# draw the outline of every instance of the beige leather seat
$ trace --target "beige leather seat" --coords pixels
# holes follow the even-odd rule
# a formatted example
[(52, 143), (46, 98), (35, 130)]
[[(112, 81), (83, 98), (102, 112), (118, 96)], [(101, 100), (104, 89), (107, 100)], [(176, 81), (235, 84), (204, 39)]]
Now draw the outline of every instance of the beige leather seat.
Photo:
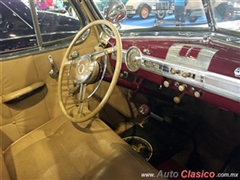
[(37, 179), (42, 180), (57, 180), (92, 179), (102, 179), (106, 180), (111, 179), (119, 179), (124, 180), (141, 179), (141, 173), (151, 172), (156, 174), (159, 172), (140, 156), (112, 130), (99, 119), (95, 119), (94, 121), (78, 124), (73, 124), (63, 116), (54, 119), (28, 134), (23, 137), (11, 145), (3, 154), (3, 160), (1, 162), (1, 176), (4, 180), (8, 178), (21, 180), (33, 180)]

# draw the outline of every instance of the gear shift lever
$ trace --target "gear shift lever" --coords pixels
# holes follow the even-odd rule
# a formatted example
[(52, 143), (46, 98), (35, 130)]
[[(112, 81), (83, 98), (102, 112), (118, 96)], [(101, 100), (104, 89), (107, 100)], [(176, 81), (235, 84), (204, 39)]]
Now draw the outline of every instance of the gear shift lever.
[(149, 116), (161, 122), (165, 121), (164, 120), (163, 118), (150, 111), (150, 109), (148, 105), (144, 104), (143, 104), (138, 108), (138, 112), (140, 116), (144, 117)]

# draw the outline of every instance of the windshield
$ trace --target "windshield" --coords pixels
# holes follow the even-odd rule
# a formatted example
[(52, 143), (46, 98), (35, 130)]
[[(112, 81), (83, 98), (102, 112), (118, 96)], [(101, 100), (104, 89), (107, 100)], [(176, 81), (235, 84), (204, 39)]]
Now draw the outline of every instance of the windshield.
[[(240, 0), (212, 0), (208, 7), (212, 9), (210, 17), (206, 17), (205, 9), (208, 9), (203, 7), (202, 0), (148, 0), (150, 1), (142, 0), (121, 0), (125, 6), (127, 11), (127, 15), (126, 19), (121, 22), (121, 30), (128, 29), (133, 30), (145, 28), (158, 27), (163, 27), (171, 28), (180, 27), (185, 29), (193, 28), (197, 29), (204, 28), (204, 29), (209, 28), (209, 21), (211, 20), (216, 23), (216, 27), (234, 31), (240, 31)], [(103, 13), (104, 8), (108, 0), (93, 0), (100, 13)]]

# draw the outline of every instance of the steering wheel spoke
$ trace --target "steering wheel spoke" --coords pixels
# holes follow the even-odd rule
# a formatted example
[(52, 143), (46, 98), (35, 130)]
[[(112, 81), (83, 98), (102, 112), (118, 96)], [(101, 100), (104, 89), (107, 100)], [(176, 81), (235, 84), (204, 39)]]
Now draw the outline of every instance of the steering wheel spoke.
[(71, 65), (71, 61), (66, 61), (64, 64), (64, 66), (66, 66)]
[(117, 51), (117, 47), (115, 46), (107, 48), (106, 48), (100, 51), (98, 51), (92, 54), (92, 58), (93, 60), (97, 60), (97, 59), (106, 55), (106, 54), (110, 54)]
[(86, 89), (86, 84), (82, 84), (81, 82), (80, 86), (79, 95), (79, 103), (80, 101), (79, 107), (78, 114), (83, 114), (83, 108), (84, 102), (86, 98), (85, 99)]

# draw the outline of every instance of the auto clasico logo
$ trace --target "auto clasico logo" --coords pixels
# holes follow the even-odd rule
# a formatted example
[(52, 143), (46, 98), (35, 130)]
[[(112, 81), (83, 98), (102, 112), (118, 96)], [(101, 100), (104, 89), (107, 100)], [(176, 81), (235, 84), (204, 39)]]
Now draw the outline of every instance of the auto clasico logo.
[(190, 170), (182, 170), (180, 173), (176, 171), (172, 171), (164, 172), (161, 170), (160, 170), (157, 175), (156, 177), (169, 178), (175, 178), (179, 177), (179, 174), (181, 178), (186, 179), (201, 179), (214, 178), (216, 176), (215, 172), (211, 171), (212, 172), (204, 171), (205, 170), (195, 172)]
[(163, 170), (160, 170), (157, 175), (154, 173), (141, 173), (141, 177), (144, 178), (156, 178), (160, 177), (161, 178), (168, 178), (175, 179), (173, 178), (179, 179), (179, 177), (182, 179), (205, 179), (222, 178), (235, 178), (239, 179), (239, 173), (233, 172), (228, 172), (216, 173), (212, 171), (205, 171), (205, 170), (194, 172), (196, 171), (186, 170), (182, 170), (181, 172), (175, 171), (168, 171), (164, 172)]

